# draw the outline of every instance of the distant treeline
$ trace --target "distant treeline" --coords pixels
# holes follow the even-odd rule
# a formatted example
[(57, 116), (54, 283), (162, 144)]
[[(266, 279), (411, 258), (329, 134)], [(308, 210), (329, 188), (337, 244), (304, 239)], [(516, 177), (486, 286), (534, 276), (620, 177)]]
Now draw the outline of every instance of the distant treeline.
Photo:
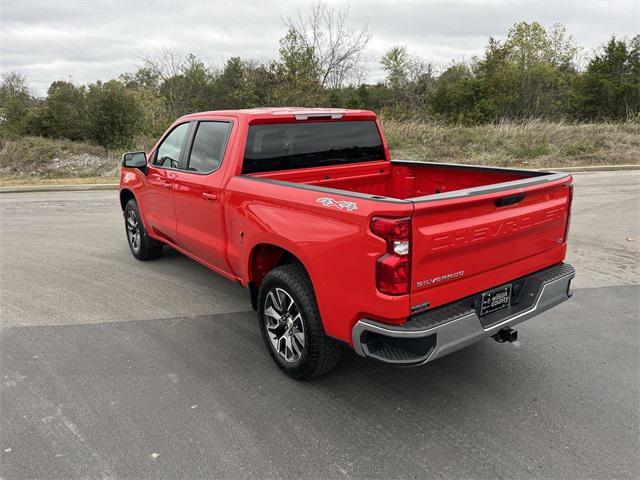
[(107, 147), (126, 145), (137, 134), (157, 136), (178, 116), (195, 111), (273, 106), (324, 106), (371, 109), (395, 119), (432, 120), (450, 123), (478, 124), (507, 119), (532, 119), (583, 121), (638, 121), (640, 114), (640, 35), (627, 39), (612, 38), (588, 58), (582, 57), (571, 36), (558, 23), (548, 30), (538, 23), (516, 23), (503, 42), (490, 38), (482, 56), (468, 61), (456, 61), (438, 74), (427, 61), (410, 54), (404, 46), (393, 46), (380, 61), (386, 73), (385, 81), (375, 84), (363, 83), (364, 50), (371, 37), (367, 29), (348, 28), (347, 11), (336, 11), (321, 4), (315, 7), (310, 17), (286, 21), (286, 34), (280, 39), (279, 59), (260, 62), (233, 57), (221, 68), (212, 67), (193, 55), (185, 55), (167, 49), (142, 59), (138, 71), (121, 74), (118, 79), (79, 86), (67, 81), (55, 81), (50, 85), (46, 98), (35, 98), (30, 94), (25, 77), (17, 71), (4, 74), (0, 86), (0, 133), (7, 135), (35, 135), (91, 141)]

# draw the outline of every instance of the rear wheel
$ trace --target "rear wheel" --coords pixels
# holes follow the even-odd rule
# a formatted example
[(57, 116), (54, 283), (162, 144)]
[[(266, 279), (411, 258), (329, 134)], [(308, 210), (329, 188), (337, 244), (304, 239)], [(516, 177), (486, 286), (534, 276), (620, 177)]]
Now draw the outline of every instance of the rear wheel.
[(265, 344), (276, 364), (291, 377), (298, 379), (307, 379), (316, 377), (329, 371), (338, 363), (340, 355), (340, 347), (325, 335), (310, 279), (302, 266), (298, 264), (291, 264), (275, 268), (266, 275), (260, 289), (259, 297), (260, 327)]
[(133, 255), (139, 260), (145, 261), (157, 258), (162, 254), (162, 244), (148, 236), (141, 219), (137, 203), (133, 198), (127, 202), (124, 210), (125, 228), (130, 249)]

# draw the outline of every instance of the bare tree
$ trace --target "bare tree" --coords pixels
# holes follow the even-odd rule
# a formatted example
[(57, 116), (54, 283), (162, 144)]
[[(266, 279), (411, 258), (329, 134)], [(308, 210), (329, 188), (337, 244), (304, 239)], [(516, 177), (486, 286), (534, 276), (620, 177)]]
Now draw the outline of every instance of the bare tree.
[(139, 58), (143, 63), (144, 67), (150, 71), (161, 80), (165, 81), (180, 74), (185, 66), (186, 58), (185, 54), (174, 48), (164, 48), (151, 53), (140, 55)]
[(320, 82), (323, 88), (338, 88), (344, 86), (347, 82), (361, 79), (365, 61), (363, 52), (372, 37), (371, 33), (366, 25), (361, 28), (354, 28), (348, 23), (349, 8), (334, 9), (323, 3), (317, 3), (312, 6), (309, 17), (304, 17), (300, 12), (294, 20), (290, 18), (284, 21), (290, 33), (296, 36), (299, 42), (304, 46), (312, 50), (320, 71)]
[(140, 59), (143, 63), (143, 69), (147, 70), (156, 81), (158, 89), (161, 85), (164, 89), (168, 112), (171, 117), (175, 117), (179, 109), (179, 96), (176, 83), (171, 81), (184, 71), (187, 61), (186, 55), (174, 48), (165, 48), (146, 54), (140, 55)]

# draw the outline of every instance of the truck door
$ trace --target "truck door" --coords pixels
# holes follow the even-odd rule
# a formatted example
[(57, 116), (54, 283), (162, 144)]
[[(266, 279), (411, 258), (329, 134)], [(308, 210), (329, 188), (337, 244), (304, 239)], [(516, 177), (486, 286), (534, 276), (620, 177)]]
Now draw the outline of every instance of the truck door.
[(209, 120), (198, 122), (194, 129), (191, 141), (184, 158), (184, 164), (176, 174), (174, 185), (178, 243), (184, 249), (213, 268), (225, 272), (229, 271), (224, 250), (226, 235), (222, 204), (222, 183), (227, 162), (224, 161), (226, 147), (232, 128), (232, 122), (225, 120)]
[(176, 237), (176, 220), (173, 189), (175, 177), (182, 151), (185, 146), (190, 123), (182, 123), (168, 133), (153, 155), (146, 175), (148, 183), (148, 187), (144, 193), (141, 207), (146, 227), (152, 230), (157, 235), (175, 243)]

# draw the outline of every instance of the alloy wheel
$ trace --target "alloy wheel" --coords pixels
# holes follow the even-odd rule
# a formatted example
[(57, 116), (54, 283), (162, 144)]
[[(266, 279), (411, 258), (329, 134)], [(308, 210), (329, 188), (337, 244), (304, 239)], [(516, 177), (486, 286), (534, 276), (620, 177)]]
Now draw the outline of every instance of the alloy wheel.
[(140, 248), (141, 242), (141, 234), (139, 222), (138, 218), (134, 210), (130, 209), (127, 214), (126, 221), (127, 233), (130, 244), (132, 249), (137, 252)]
[(304, 351), (305, 343), (305, 338), (304, 325), (301, 311), (291, 295), (283, 289), (277, 287), (272, 289), (267, 293), (264, 306), (264, 313), (266, 320), (266, 329), (273, 348), (284, 360), (290, 363), (295, 363), (300, 359)]

